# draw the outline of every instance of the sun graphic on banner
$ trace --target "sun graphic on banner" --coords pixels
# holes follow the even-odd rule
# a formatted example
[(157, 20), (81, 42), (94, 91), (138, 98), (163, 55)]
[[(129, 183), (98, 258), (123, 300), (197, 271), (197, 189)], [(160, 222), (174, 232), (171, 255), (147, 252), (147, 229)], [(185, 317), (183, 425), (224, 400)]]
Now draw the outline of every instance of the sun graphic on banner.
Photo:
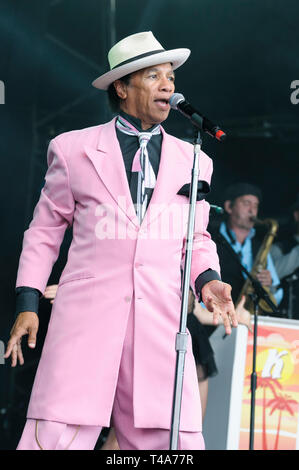
[[(294, 363), (292, 355), (287, 349), (275, 347), (277, 348), (267, 349), (257, 354), (256, 365), (256, 370), (258, 374), (262, 374), (264, 372), (263, 376), (270, 376), (278, 379), (282, 383), (287, 381), (291, 377), (294, 372)], [(269, 360), (270, 354), (276, 356), (276, 361), (273, 365), (271, 368), (271, 361), (269, 367)]]

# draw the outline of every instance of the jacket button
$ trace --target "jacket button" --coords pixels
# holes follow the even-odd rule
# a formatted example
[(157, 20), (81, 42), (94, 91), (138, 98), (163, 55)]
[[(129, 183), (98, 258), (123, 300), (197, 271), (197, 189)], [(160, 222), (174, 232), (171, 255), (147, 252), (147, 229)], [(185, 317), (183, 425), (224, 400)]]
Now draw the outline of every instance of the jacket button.
[(130, 296), (127, 296), (123, 299), (127, 302), (130, 302), (131, 301), (131, 297)]
[(142, 266), (143, 266), (143, 264), (138, 262), (136, 262), (135, 265), (136, 268), (138, 268)]

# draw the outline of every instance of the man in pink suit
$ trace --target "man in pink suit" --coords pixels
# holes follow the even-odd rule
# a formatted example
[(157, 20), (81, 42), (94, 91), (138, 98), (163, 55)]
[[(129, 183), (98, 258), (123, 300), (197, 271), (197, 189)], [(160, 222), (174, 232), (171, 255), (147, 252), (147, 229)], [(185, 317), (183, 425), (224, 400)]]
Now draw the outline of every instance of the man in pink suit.
[[(36, 299), (44, 291), (67, 227), (73, 225), (73, 238), (66, 265), (61, 275), (48, 329), (27, 412), (27, 421), (17, 449), (93, 449), (102, 428), (112, 422), (121, 449), (168, 449), (176, 358), (175, 339), (179, 326), (181, 298), (181, 267), (183, 262), (188, 211), (188, 198), (178, 192), (186, 183), (190, 183), (193, 160), (193, 146), (167, 134), (160, 124), (167, 118), (170, 108), (168, 101), (174, 90), (174, 70), (186, 61), (190, 53), (188, 49), (165, 50), (150, 32), (133, 34), (117, 43), (109, 52), (110, 71), (95, 80), (92, 85), (108, 92), (111, 100), (119, 109), (119, 115), (108, 123), (59, 135), (50, 142), (45, 183), (31, 223), (25, 233), (17, 278), (17, 318), (12, 330), (5, 357), (12, 355), (12, 366), (24, 363), (21, 346), (21, 337), (28, 333), (28, 346), (35, 347), (38, 322)], [(213, 314), (215, 321), (222, 315), (227, 332), (237, 323), (228, 285), (221, 282), (219, 266), (215, 245), (206, 230), (209, 216), (209, 204), (200, 200), (197, 204), (191, 275), (191, 286)], [(189, 339), (185, 363), (179, 442), (179, 449), (203, 449), (200, 403), (195, 364)], [(200, 179), (210, 182), (213, 163), (203, 151), (200, 157)]]

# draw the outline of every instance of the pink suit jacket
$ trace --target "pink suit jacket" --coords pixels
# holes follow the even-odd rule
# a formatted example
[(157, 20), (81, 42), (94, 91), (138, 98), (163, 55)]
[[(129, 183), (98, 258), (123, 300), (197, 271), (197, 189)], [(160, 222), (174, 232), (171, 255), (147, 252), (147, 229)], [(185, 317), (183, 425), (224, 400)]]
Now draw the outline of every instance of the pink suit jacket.
[[(44, 345), (34, 383), (27, 414), (28, 418), (52, 420), (73, 424), (109, 426), (130, 305), (134, 302), (135, 327), (134, 335), (134, 418), (136, 427), (170, 429), (176, 356), (175, 338), (179, 328), (181, 297), (181, 279), (180, 268), (183, 260), (188, 210), (187, 198), (176, 193), (190, 179), (193, 160), (193, 146), (163, 132), (160, 167), (154, 192), (144, 220), (139, 227), (131, 196), (113, 119), (107, 124), (61, 134), (51, 141), (48, 150), (48, 168), (43, 189), (30, 226), (25, 232), (16, 286), (29, 286), (44, 291), (67, 227), (73, 224), (73, 238), (66, 265), (61, 275)], [(206, 229), (209, 216), (209, 206), (206, 201), (197, 202), (196, 222), (191, 273), (191, 286), (200, 273), (210, 268), (220, 272), (216, 247)], [(180, 429), (184, 431), (201, 431), (201, 410), (195, 363), (189, 336), (186, 356)], [(200, 158), (200, 178), (210, 182), (212, 170), (212, 160), (202, 151)]]

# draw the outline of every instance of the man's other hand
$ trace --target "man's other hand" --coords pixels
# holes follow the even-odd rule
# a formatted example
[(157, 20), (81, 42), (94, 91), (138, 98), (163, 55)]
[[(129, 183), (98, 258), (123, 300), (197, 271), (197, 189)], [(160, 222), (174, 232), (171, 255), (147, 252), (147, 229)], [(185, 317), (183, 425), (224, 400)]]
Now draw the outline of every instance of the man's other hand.
[(11, 354), (11, 366), (15, 367), (17, 364), (18, 359), (21, 366), (24, 364), (24, 360), (21, 345), (21, 341), (23, 336), (28, 334), (28, 345), (31, 349), (35, 347), (36, 343), (36, 338), (38, 330), (39, 325), (39, 321), (38, 316), (35, 312), (26, 311), (20, 313), (17, 318), (11, 330), (10, 334), (10, 338), (8, 342), (7, 347), (4, 358), (8, 358)]
[(234, 305), (232, 301), (231, 294), (231, 286), (228, 284), (218, 280), (214, 280), (205, 284), (202, 289), (201, 293), (203, 302), (208, 310), (213, 313), (213, 324), (218, 325), (220, 316), (222, 318), (225, 329), (226, 334), (231, 334), (231, 325), (236, 328), (238, 325), (237, 316), (235, 310)]

